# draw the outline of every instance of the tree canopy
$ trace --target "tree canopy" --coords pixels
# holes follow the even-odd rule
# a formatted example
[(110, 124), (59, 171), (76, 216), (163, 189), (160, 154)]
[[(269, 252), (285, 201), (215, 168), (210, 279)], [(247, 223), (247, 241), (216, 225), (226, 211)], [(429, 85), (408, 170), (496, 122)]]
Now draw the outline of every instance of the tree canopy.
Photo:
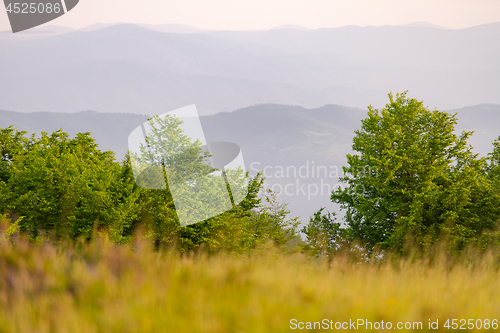
[[(30, 137), (12, 127), (0, 129), (0, 214), (7, 213), (19, 226), (21, 230), (33, 239), (52, 238), (56, 240), (84, 238), (90, 240), (97, 234), (104, 234), (117, 243), (129, 243), (134, 233), (139, 230), (158, 247), (164, 244), (175, 244), (181, 251), (188, 251), (204, 245), (212, 251), (223, 249), (235, 252), (245, 252), (270, 240), (281, 247), (296, 235), (297, 219), (288, 219), (286, 207), (271, 200), (266, 204), (262, 200), (270, 196), (260, 196), (263, 183), (261, 174), (251, 177), (246, 173), (242, 174), (248, 184), (248, 194), (228, 211), (192, 225), (181, 226), (169, 188), (157, 189), (145, 189), (138, 186), (134, 177), (131, 156), (127, 155), (122, 162), (116, 161), (113, 152), (101, 152), (89, 133), (79, 133), (74, 139), (60, 130), (51, 134), (43, 132), (39, 137)], [(149, 141), (151, 145), (180, 144), (177, 148), (185, 151), (180, 160), (165, 160), (158, 154), (152, 159), (175, 176), (189, 180), (211, 171), (205, 160), (210, 153), (199, 148), (199, 142), (170, 141), (166, 140)], [(160, 137), (168, 135), (161, 130), (176, 128), (180, 123), (174, 119), (159, 123), (157, 118), (151, 118), (151, 126), (158, 125), (155, 133)]]
[[(389, 94), (389, 103), (381, 110), (369, 106), (367, 117), (362, 121), (360, 129), (356, 131), (352, 147), (355, 153), (347, 155), (347, 166), (343, 167), (344, 175), (340, 180), (347, 184), (346, 188), (336, 188), (331, 195), (332, 202), (338, 203), (345, 211), (346, 228), (342, 229), (337, 222), (325, 229), (352, 240), (357, 240), (370, 249), (376, 246), (401, 250), (409, 239), (420, 246), (434, 242), (443, 237), (453, 240), (458, 248), (470, 241), (479, 239), (486, 231), (493, 230), (500, 214), (499, 205), (499, 191), (488, 175), (488, 160), (472, 153), (472, 147), (466, 143), (472, 132), (465, 132), (455, 135), (456, 116), (439, 110), (431, 111), (424, 107), (423, 102), (407, 97), (407, 92), (395, 95)], [(311, 219), (310, 232), (321, 225), (322, 218), (318, 215)], [(492, 170), (498, 173), (496, 165)], [(495, 151), (498, 154), (498, 144)]]

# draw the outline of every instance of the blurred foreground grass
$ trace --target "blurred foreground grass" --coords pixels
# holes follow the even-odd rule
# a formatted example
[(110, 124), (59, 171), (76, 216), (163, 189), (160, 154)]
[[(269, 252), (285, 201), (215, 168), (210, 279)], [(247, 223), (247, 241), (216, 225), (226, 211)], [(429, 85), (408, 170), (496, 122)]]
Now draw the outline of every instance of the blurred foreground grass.
[(444, 256), (438, 257), (432, 264), (426, 261), (402, 261), (371, 264), (352, 262), (349, 257), (339, 255), (330, 263), (318, 261), (301, 254), (286, 255), (272, 249), (265, 250), (248, 257), (224, 255), (208, 256), (197, 254), (181, 256), (172, 251), (155, 252), (139, 241), (132, 247), (117, 246), (101, 240), (89, 245), (67, 245), (33, 244), (18, 238), (14, 245), (7, 238), (0, 241), (0, 332), (283, 332), (291, 331), (290, 320), (295, 319), (299, 322), (330, 320), (342, 322), (359, 319), (397, 323), (422, 321), (423, 331), (427, 331), (429, 319), (439, 321), (441, 331), (449, 331), (442, 326), (447, 319), (500, 319), (500, 281), (494, 256), (486, 255), (471, 264), (460, 263), (452, 265)]

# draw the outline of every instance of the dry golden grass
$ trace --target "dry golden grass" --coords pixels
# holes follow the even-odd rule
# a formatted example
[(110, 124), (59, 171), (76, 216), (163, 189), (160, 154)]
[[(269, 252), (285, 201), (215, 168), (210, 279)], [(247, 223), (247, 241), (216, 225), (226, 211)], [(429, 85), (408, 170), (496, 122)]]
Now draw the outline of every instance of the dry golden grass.
[[(37, 245), (18, 239), (13, 246), (9, 240), (3, 239), (0, 244), (0, 332), (191, 332), (292, 332), (290, 321), (295, 318), (299, 322), (319, 322), (325, 319), (334, 323), (360, 319), (376, 322), (423, 322), (423, 332), (428, 330), (429, 320), (439, 320), (440, 331), (449, 331), (442, 325), (449, 319), (500, 319), (500, 281), (494, 256), (486, 255), (472, 265), (459, 264), (451, 265), (444, 256), (437, 258), (432, 265), (424, 261), (396, 261), (373, 264), (355, 264), (344, 256), (338, 256), (330, 263), (314, 260), (302, 254), (284, 255), (271, 249), (247, 257), (190, 255), (181, 256), (172, 251), (154, 252), (142, 243), (136, 243), (134, 248), (113, 245), (102, 239), (91, 245)], [(363, 326), (359, 331), (367, 331)]]

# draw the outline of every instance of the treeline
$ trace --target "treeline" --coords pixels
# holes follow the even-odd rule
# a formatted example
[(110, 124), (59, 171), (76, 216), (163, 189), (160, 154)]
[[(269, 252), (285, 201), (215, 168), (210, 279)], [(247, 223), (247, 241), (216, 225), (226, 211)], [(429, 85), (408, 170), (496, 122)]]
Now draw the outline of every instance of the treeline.
[[(154, 190), (138, 187), (134, 178), (130, 154), (121, 162), (116, 161), (112, 152), (101, 152), (89, 133), (80, 133), (73, 139), (62, 131), (30, 137), (12, 127), (0, 129), (0, 212), (12, 220), (8, 232), (20, 231), (34, 240), (92, 239), (97, 235), (104, 235), (116, 243), (130, 243), (134, 234), (142, 234), (158, 248), (165, 244), (173, 244), (182, 251), (191, 251), (203, 245), (209, 251), (225, 250), (242, 254), (269, 242), (279, 247), (300, 243), (299, 248), (315, 255), (328, 256), (343, 250), (363, 252), (367, 259), (379, 250), (403, 255), (417, 251), (426, 252), (445, 241), (451, 252), (457, 253), (470, 246), (485, 250), (489, 245), (500, 245), (500, 140), (494, 141), (492, 152), (486, 157), (480, 157), (467, 142), (473, 132), (455, 134), (456, 116), (438, 110), (430, 111), (419, 100), (408, 98), (405, 92), (395, 96), (389, 94), (390, 102), (381, 110), (370, 107), (353, 140), (353, 154), (348, 154), (342, 180), (347, 186), (332, 191), (331, 201), (340, 205), (346, 214), (341, 222), (334, 214), (320, 209), (302, 230), (307, 242), (300, 242), (297, 218), (289, 218), (286, 205), (278, 202), (274, 193), (262, 191), (263, 181), (261, 174), (248, 178), (248, 193), (243, 200), (224, 213), (199, 223), (181, 227), (171, 193), (167, 190)], [(150, 145), (156, 149), (150, 160), (163, 168), (160, 178), (167, 174), (167, 170), (181, 164), (180, 173), (189, 176), (193, 170), (207, 170), (199, 142), (191, 142), (181, 135), (177, 137), (174, 151), (183, 157), (179, 160), (161, 157), (164, 145), (174, 142), (151, 141)], [(159, 127), (175, 132), (179, 123), (172, 119)]]
[(53, 240), (57, 241), (80, 239), (90, 240), (97, 235), (103, 235), (118, 243), (129, 243), (135, 234), (139, 233), (151, 241), (157, 248), (167, 244), (172, 244), (182, 251), (190, 251), (203, 245), (209, 251), (223, 250), (240, 253), (248, 251), (270, 241), (279, 246), (284, 246), (288, 241), (297, 236), (298, 219), (288, 219), (286, 206), (277, 202), (274, 194), (268, 192), (263, 196), (258, 195), (264, 185), (262, 176), (249, 177), (248, 194), (244, 200), (227, 212), (199, 223), (183, 227), (179, 223), (171, 193), (167, 190), (149, 190), (138, 187), (134, 179), (129, 155), (122, 162), (116, 161), (113, 153), (100, 151), (89, 133), (81, 133), (72, 138), (60, 130), (50, 134), (44, 132), (38, 137), (17, 130), (12, 127), (0, 129), (0, 213), (12, 221), (7, 232), (19, 231), (35, 241)]

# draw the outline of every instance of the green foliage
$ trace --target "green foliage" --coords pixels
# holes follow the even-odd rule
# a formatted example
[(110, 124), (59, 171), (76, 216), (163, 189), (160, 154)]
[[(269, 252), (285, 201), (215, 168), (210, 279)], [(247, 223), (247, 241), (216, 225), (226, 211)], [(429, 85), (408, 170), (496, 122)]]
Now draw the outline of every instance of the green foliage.
[(17, 130), (12, 126), (0, 129), (0, 181), (5, 182), (9, 180), (11, 171), (10, 166), (14, 156), (25, 148), (29, 144), (29, 139), (25, 137), (26, 132)]
[[(489, 161), (487, 168), (486, 167), (488, 177), (491, 181), (495, 182), (496, 185), (499, 185), (500, 181), (500, 137), (494, 141), (493, 144), (493, 150), (488, 156), (488, 163)], [(499, 188), (498, 186), (495, 187)]]
[(146, 145), (140, 145), (140, 153), (133, 154), (132, 158), (132, 162), (138, 170), (154, 169), (146, 172), (146, 179), (138, 179), (139, 183), (144, 182), (144, 188), (160, 188), (159, 183), (165, 182), (167, 176), (174, 183), (182, 183), (186, 181), (192, 181), (213, 171), (211, 167), (205, 163), (210, 156), (208, 151), (202, 149), (202, 143), (198, 140), (193, 141), (180, 127), (183, 122), (174, 116), (168, 115), (162, 117), (156, 116), (148, 120), (148, 134), (146, 138)]
[(289, 212), (286, 208), (286, 204), (279, 203), (276, 199), (276, 194), (271, 191), (260, 193), (264, 178), (259, 174), (249, 179), (249, 188), (247, 197), (238, 205), (224, 213), (202, 222), (183, 227), (177, 224), (176, 237), (168, 239), (177, 240), (179, 249), (183, 252), (191, 251), (202, 245), (210, 252), (222, 250), (233, 253), (244, 253), (265, 245), (269, 242), (278, 247), (284, 247), (292, 239), (298, 236), (296, 229), (299, 223), (298, 218), (288, 218)]
[(23, 217), (19, 217), (15, 222), (11, 222), (8, 227), (5, 231), (5, 235), (8, 237), (10, 237), (19, 232), (20, 230), (20, 224), (18, 224), (22, 221)]
[(76, 138), (70, 139), (66, 133), (58, 131), (50, 135), (43, 133), (39, 139), (31, 139), (27, 148), (17, 152), (10, 165), (11, 175), (7, 184), (9, 195), (7, 209), (17, 214), (25, 217), (22, 224), (22, 229), (31, 233), (36, 236), (39, 230), (53, 230), (57, 238), (68, 236), (74, 238), (84, 235), (90, 237), (94, 228), (100, 229), (108, 226), (111, 221), (122, 222), (118, 217), (116, 209), (123, 197), (118, 193), (120, 182), (116, 177), (119, 173), (120, 165), (114, 161), (112, 152), (100, 152), (95, 143), (88, 133), (78, 134)]
[[(83, 238), (89, 240), (101, 233), (116, 243), (129, 243), (134, 233), (139, 230), (158, 248), (167, 244), (173, 244), (184, 253), (204, 246), (212, 252), (222, 250), (238, 253), (248, 252), (269, 240), (281, 247), (296, 234), (297, 219), (287, 219), (288, 210), (271, 200), (275, 210), (261, 204), (262, 198), (260, 192), (263, 185), (263, 179), (261, 173), (253, 177), (239, 171), (233, 171), (230, 178), (238, 183), (248, 179), (249, 184), (248, 193), (244, 200), (230, 210), (202, 222), (187, 226), (180, 226), (171, 192), (168, 188), (161, 190), (144, 189), (138, 186), (133, 174), (132, 163), (146, 162), (161, 167), (160, 180), (165, 182), (165, 177), (177, 177), (179, 182), (194, 180), (213, 171), (205, 162), (210, 153), (201, 149), (200, 142), (192, 142), (181, 134), (169, 141), (162, 135), (178, 129), (179, 121), (174, 118), (154, 118), (150, 119), (151, 125), (159, 139), (148, 141), (150, 156), (143, 153), (142, 157), (150, 157), (151, 161), (142, 161), (135, 156), (135, 161), (128, 153), (121, 163), (115, 161), (113, 153), (100, 151), (89, 133), (80, 133), (73, 139), (60, 130), (51, 134), (42, 132), (40, 137), (26, 137), (26, 133), (10, 128), (0, 130), (1, 155), (0, 166), (0, 213), (6, 213), (13, 217), (8, 233), (18, 230), (29, 235), (34, 240), (50, 236), (58, 240)], [(173, 144), (172, 151), (178, 153), (168, 156), (160, 154), (166, 147)]]
[[(478, 237), (485, 231), (493, 228), (499, 215), (499, 194), (485, 173), (486, 159), (474, 155), (466, 142), (473, 132), (463, 132), (460, 136), (454, 135), (455, 116), (441, 111), (431, 111), (423, 106), (423, 102), (408, 98), (405, 92), (395, 96), (389, 94), (390, 102), (381, 111), (369, 106), (368, 117), (364, 119), (353, 140), (353, 150), (358, 154), (349, 154), (342, 181), (348, 185), (345, 189), (339, 188), (332, 192), (331, 200), (346, 210), (347, 235), (352, 239), (360, 240), (369, 250), (376, 246), (401, 250), (410, 239), (420, 247), (444, 237), (450, 237), (458, 248)], [(310, 232), (326, 222), (315, 222)], [(312, 221), (322, 221), (318, 214)], [(328, 229), (335, 234), (336, 227)]]
[(342, 228), (341, 224), (335, 221), (335, 213), (331, 213), (329, 212), (323, 213), (325, 208), (322, 208), (311, 217), (308, 225), (304, 226), (301, 232), (305, 234), (308, 246), (306, 247), (316, 256), (328, 256), (332, 254), (338, 246), (338, 242), (347, 237), (348, 229)]
[(254, 240), (269, 239), (273, 240), (275, 245), (280, 246), (285, 245), (297, 236), (296, 229), (300, 223), (297, 217), (295, 218), (287, 218), (290, 213), (286, 203), (280, 203), (277, 199), (276, 193), (270, 190), (266, 190), (264, 193), (263, 202), (258, 205), (250, 220), (250, 225), (254, 232)]
[(27, 132), (19, 131), (10, 126), (9, 128), (0, 128), (0, 213), (6, 211), (6, 204), (8, 200), (8, 194), (9, 192), (7, 184), (11, 176), (12, 170), (11, 166), (14, 156), (23, 150), (29, 143), (29, 139), (25, 137), (26, 133)]
[[(215, 170), (208, 165), (207, 160), (211, 157), (208, 151), (202, 149), (202, 143), (198, 140), (193, 140), (182, 131), (180, 119), (170, 116), (165, 117), (155, 117), (149, 120), (149, 130), (145, 145), (141, 145), (139, 153), (132, 156), (134, 167), (146, 174), (144, 178), (139, 177), (138, 183), (146, 187), (150, 186), (158, 188), (165, 186), (166, 190), (143, 190), (141, 195), (143, 204), (142, 219), (147, 230), (147, 237), (154, 240), (157, 247), (175, 241), (181, 251), (190, 251), (203, 244), (210, 251), (221, 249), (234, 252), (242, 252), (250, 250), (265, 240), (271, 240), (278, 245), (284, 245), (287, 239), (284, 235), (290, 233), (295, 235), (295, 231), (287, 230), (292, 224), (286, 218), (286, 213), (284, 206), (272, 212), (260, 203), (259, 192), (263, 184), (263, 179), (261, 175), (251, 178), (241, 170), (226, 170), (225, 179), (233, 185), (232, 190), (234, 197), (234, 191), (246, 187), (246, 181), (249, 180), (248, 193), (244, 200), (221, 214), (212, 214), (209, 201), (230, 191), (229, 183), (221, 182), (222, 177), (208, 175)], [(183, 226), (179, 224), (178, 214), (183, 212), (176, 211), (173, 196), (174, 193), (177, 202), (182, 201), (191, 207), (189, 214), (214, 216), (199, 223)], [(196, 182), (198, 186), (196, 191), (192, 191), (190, 184)], [(213, 209), (221, 209), (213, 205)], [(266, 201), (270, 197), (265, 195)]]

